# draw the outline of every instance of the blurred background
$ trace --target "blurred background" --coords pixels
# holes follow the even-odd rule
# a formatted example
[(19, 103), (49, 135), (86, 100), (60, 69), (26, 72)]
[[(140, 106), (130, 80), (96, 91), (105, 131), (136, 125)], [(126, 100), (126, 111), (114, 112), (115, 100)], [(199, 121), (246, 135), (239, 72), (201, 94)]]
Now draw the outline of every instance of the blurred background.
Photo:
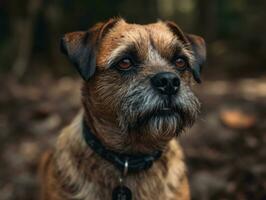
[(70, 122), (80, 108), (79, 91), (80, 79), (75, 70), (59, 52), (59, 40), (62, 35), (67, 32), (86, 29), (98, 21), (102, 21), (114, 16), (120, 16), (133, 23), (147, 23), (162, 19), (175, 21), (184, 31), (203, 36), (207, 42), (208, 50), (208, 62), (203, 71), (203, 83), (194, 87), (202, 103), (202, 112), (198, 121), (191, 130), (179, 136), (186, 156), (193, 200), (206, 200), (210, 199), (221, 200), (229, 199), (236, 200), (266, 200), (266, 194), (266, 36), (266, 0), (165, 0), (53, 0), (0, 0), (0, 82), (1, 86), (0, 99), (0, 200), (28, 200), (37, 199), (38, 186), (37, 167), (40, 156), (43, 151), (53, 144), (60, 129)]

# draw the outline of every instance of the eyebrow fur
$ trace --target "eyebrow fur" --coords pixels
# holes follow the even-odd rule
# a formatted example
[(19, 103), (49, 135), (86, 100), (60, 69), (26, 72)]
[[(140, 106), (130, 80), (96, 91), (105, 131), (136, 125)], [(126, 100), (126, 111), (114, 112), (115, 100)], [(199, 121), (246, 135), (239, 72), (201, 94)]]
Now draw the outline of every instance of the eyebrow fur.
[(108, 59), (107, 64), (109, 67), (113, 65), (113, 64), (117, 62), (125, 56), (131, 57), (136, 60), (137, 59), (140, 57), (137, 55), (137, 51), (135, 46), (133, 45), (135, 44), (125, 44), (116, 48), (111, 54)]

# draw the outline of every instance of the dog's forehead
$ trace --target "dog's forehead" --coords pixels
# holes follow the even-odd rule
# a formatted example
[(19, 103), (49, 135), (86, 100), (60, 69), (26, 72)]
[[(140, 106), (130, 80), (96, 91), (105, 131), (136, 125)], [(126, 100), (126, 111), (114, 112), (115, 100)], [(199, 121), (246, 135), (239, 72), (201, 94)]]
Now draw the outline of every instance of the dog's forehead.
[(102, 65), (106, 65), (108, 61), (114, 57), (122, 51), (129, 47), (129, 46), (133, 46), (138, 51), (139, 55), (144, 56), (142, 57), (147, 57), (149, 52), (148, 50), (151, 46), (161, 53), (168, 53), (171, 46), (179, 44), (182, 46), (182, 42), (178, 40), (176, 36), (172, 33), (165, 23), (161, 22), (154, 23), (145, 25), (133, 24), (126, 23), (125, 21), (119, 21), (115, 26), (103, 39), (100, 46), (99, 50), (99, 54), (97, 57), (97, 62), (100, 66)]

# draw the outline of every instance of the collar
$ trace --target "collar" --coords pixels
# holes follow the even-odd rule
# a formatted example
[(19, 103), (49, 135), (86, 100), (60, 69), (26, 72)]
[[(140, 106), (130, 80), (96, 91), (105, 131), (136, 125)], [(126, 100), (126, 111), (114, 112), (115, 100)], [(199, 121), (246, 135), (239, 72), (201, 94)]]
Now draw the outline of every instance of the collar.
[(162, 152), (158, 150), (150, 154), (133, 154), (135, 155), (128, 154), (124, 154), (120, 153), (110, 150), (108, 150), (92, 132), (84, 120), (83, 123), (83, 136), (88, 146), (95, 152), (100, 156), (105, 159), (111, 163), (118, 169), (123, 173), (125, 169), (125, 165), (126, 165), (128, 174), (129, 173), (136, 173), (150, 168), (155, 160), (159, 159), (162, 153)]

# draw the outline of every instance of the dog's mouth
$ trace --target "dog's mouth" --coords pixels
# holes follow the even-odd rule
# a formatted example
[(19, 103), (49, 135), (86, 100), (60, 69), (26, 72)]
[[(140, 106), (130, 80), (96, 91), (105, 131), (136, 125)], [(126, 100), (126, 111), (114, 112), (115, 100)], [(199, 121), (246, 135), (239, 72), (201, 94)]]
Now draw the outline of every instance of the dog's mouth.
[(178, 106), (172, 107), (174, 106), (170, 107), (167, 106), (165, 107), (156, 108), (148, 111), (139, 116), (136, 122), (132, 128), (139, 128), (146, 124), (150, 121), (154, 119), (163, 120), (167, 123), (167, 120), (171, 119), (175, 119), (178, 121), (182, 120), (183, 113), (182, 110), (177, 107)]
[(177, 110), (173, 108), (167, 107), (162, 107), (164, 108), (156, 109), (154, 110), (149, 113), (145, 114), (147, 115), (146, 117), (150, 115), (151, 115), (150, 117), (154, 116), (157, 117), (165, 117), (178, 114)]

